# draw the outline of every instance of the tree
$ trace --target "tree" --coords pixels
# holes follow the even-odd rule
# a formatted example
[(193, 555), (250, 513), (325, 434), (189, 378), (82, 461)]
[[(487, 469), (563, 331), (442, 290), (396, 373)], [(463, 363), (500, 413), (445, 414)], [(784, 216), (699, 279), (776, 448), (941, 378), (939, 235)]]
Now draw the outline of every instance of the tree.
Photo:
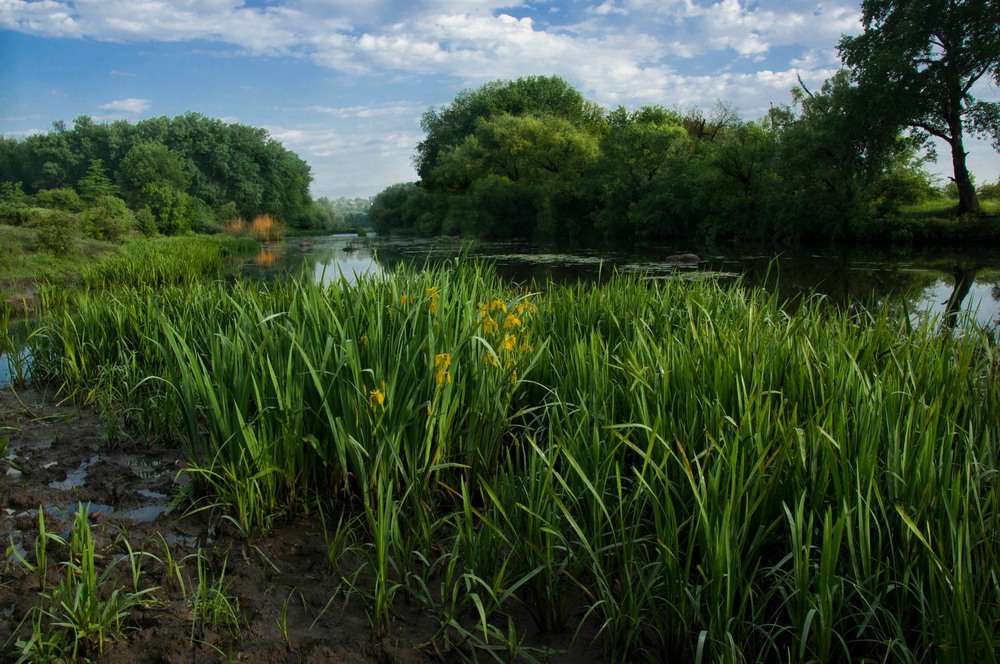
[(564, 118), (551, 115), (521, 115), (502, 114), (489, 119), (480, 117), (474, 130), (460, 145), (439, 157), (438, 164), (426, 180), (434, 190), (468, 194), (469, 198), (483, 201), (475, 209), (475, 218), (466, 214), (459, 225), (481, 237), (529, 237), (536, 233), (547, 238), (555, 238), (575, 231), (564, 224), (574, 216), (561, 214), (562, 208), (573, 203), (574, 190), (587, 163), (597, 153), (598, 141), (594, 134), (575, 126)]
[(602, 120), (601, 108), (589, 101), (561, 77), (532, 76), (510, 81), (493, 81), (473, 90), (464, 90), (458, 93), (451, 104), (439, 109), (431, 108), (421, 117), (421, 127), (426, 133), (425, 139), (418, 144), (414, 162), (421, 179), (426, 179), (437, 165), (439, 158), (462, 143), (466, 137), (475, 131), (479, 120), (490, 120), (504, 114), (515, 116), (533, 115), (558, 117), (580, 128), (597, 128)]
[(88, 203), (92, 203), (98, 199), (105, 196), (116, 196), (118, 192), (117, 188), (106, 175), (104, 166), (102, 160), (96, 159), (91, 161), (90, 166), (85, 175), (78, 181), (77, 186), (81, 198)]
[(584, 186), (593, 202), (592, 216), (597, 230), (609, 239), (645, 242), (662, 239), (678, 233), (683, 225), (675, 206), (669, 204), (669, 200), (680, 185), (691, 154), (689, 134), (679, 114), (655, 106), (641, 108), (632, 113), (621, 107), (608, 114), (609, 131), (601, 141), (599, 154), (587, 165)]
[(968, 171), (963, 140), (966, 131), (990, 136), (1000, 148), (1000, 104), (976, 99), (972, 91), (974, 84), (987, 75), (1000, 85), (1000, 4), (995, 0), (862, 0), (864, 32), (859, 36), (842, 38), (839, 47), (843, 62), (854, 69), (854, 77), (870, 99), (881, 101), (878, 111), (887, 121), (910, 127), (943, 140), (950, 145), (955, 182), (959, 190), (959, 213), (979, 213), (981, 209)]

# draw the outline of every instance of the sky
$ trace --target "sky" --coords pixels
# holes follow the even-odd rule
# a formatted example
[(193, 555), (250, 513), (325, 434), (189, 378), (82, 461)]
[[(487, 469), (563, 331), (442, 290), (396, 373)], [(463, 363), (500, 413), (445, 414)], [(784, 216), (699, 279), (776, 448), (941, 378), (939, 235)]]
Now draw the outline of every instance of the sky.
[[(52, 122), (88, 115), (97, 121), (179, 115), (188, 111), (260, 127), (311, 164), (314, 197), (371, 196), (393, 183), (416, 180), (411, 158), (422, 135), (419, 118), (428, 108), (445, 106), (460, 91), (493, 80), (532, 75), (558, 75), (605, 108), (656, 104), (683, 110), (700, 107), (708, 114), (719, 100), (735, 106), (746, 120), (762, 116), (772, 104), (788, 104), (798, 80), (815, 89), (840, 67), (836, 45), (842, 34), (860, 33), (860, 2), (844, 0), (336, 0), (0, 0), (0, 134), (13, 138), (51, 129)], [(969, 165), (980, 184), (1000, 178), (1000, 154), (985, 141), (969, 141)], [(981, 82), (976, 91), (985, 99), (1000, 100), (997, 87)], [(951, 162), (947, 149), (939, 149), (939, 164), (931, 169), (946, 174)]]

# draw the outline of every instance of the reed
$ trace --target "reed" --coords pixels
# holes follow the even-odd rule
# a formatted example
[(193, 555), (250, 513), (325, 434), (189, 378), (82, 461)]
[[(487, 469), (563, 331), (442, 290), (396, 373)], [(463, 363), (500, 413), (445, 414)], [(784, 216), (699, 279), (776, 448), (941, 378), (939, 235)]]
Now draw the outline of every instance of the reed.
[(610, 660), (743, 661), (996, 661), (1000, 616), (1000, 566), (997, 548), (1000, 369), (995, 338), (976, 330), (957, 337), (930, 325), (914, 328), (890, 312), (858, 316), (811, 299), (793, 312), (762, 291), (703, 282), (657, 281), (618, 275), (601, 287), (578, 285), (527, 293), (500, 281), (490, 268), (461, 261), (438, 268), (320, 286), (303, 279), (274, 285), (187, 282), (154, 290), (134, 285), (47, 298), (31, 343), (37, 365), (81, 398), (109, 389), (147, 432), (173, 432), (189, 457), (200, 490), (246, 535), (319, 500), (330, 513), (350, 514), (351, 540), (361, 544), (371, 584), (362, 590), (374, 628), (385, 631), (400, 593), (424, 603), (439, 622), (434, 648), (468, 650), (497, 659), (521, 648), (509, 618), (525, 609), (545, 632), (594, 624)]

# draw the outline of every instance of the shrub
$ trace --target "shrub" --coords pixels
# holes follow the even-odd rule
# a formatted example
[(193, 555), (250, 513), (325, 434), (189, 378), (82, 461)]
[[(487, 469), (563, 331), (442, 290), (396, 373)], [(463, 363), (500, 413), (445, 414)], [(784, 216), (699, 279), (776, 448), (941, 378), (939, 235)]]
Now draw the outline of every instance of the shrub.
[(137, 230), (145, 236), (150, 237), (156, 234), (157, 230), (155, 217), (148, 206), (144, 206), (135, 213), (135, 225)]
[(247, 234), (247, 223), (240, 217), (235, 217), (229, 219), (223, 223), (221, 229), (223, 233), (235, 237), (240, 237)]
[(214, 234), (219, 232), (219, 223), (215, 213), (205, 202), (200, 199), (191, 197), (191, 227), (195, 232), (205, 234)]
[(260, 242), (269, 242), (283, 238), (285, 234), (285, 229), (283, 225), (268, 214), (264, 214), (256, 216), (248, 227), (247, 232), (251, 237)]
[(28, 200), (21, 188), (21, 183), (4, 182), (0, 187), (0, 223), (16, 226), (26, 225), (31, 219), (31, 213), (28, 204)]
[(978, 195), (981, 200), (1000, 200), (1000, 179), (999, 177), (996, 183), (988, 183), (981, 185), (978, 189)]
[(32, 220), (31, 226), (36, 232), (37, 248), (56, 256), (64, 256), (70, 253), (73, 246), (73, 242), (77, 235), (77, 223), (73, 216), (63, 211), (56, 211), (46, 216), (38, 216)]
[(81, 212), (85, 209), (86, 205), (77, 192), (71, 188), (58, 188), (56, 189), (45, 189), (38, 191), (35, 195), (36, 204), (40, 207), (62, 210), (70, 212)]
[(120, 243), (132, 225), (132, 215), (123, 200), (115, 196), (108, 195), (97, 198), (94, 202), (84, 213), (84, 225), (86, 234), (96, 239)]

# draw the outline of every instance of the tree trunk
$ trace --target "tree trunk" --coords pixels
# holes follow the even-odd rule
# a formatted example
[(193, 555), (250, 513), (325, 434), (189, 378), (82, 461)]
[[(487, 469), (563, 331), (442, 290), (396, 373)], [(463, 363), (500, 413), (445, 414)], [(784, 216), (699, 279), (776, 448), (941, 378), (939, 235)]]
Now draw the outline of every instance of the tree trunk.
[(960, 117), (949, 118), (948, 124), (951, 135), (951, 144), (954, 178), (959, 193), (959, 214), (980, 214), (982, 210), (966, 164), (967, 154), (964, 149), (962, 124)]

